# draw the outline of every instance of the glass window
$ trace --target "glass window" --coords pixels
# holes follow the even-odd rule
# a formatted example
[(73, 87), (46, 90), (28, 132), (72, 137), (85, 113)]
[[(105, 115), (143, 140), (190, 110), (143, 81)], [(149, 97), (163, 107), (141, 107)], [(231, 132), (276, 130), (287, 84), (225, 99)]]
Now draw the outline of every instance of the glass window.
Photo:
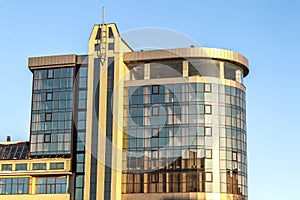
[(211, 84), (209, 83), (205, 83), (204, 86), (204, 92), (211, 93)]
[(1, 167), (2, 171), (11, 171), (12, 169), (12, 164), (2, 164), (2, 169)]
[(114, 43), (109, 43), (108, 46), (108, 50), (114, 50)]
[(55, 170), (64, 169), (64, 163), (62, 162), (58, 162), (60, 163), (50, 163), (50, 170)]
[(158, 94), (159, 92), (159, 86), (157, 85), (153, 85), (152, 88), (152, 94)]
[(65, 194), (67, 191), (67, 187), (66, 189), (67, 183), (67, 178), (65, 177), (48, 177), (44, 178), (37, 178), (36, 187), (36, 193), (39, 194)]
[(212, 159), (212, 150), (210, 149), (206, 149), (205, 152), (206, 156), (205, 154), (205, 158), (210, 159)]
[(114, 38), (114, 35), (111, 27), (108, 27), (109, 31), (109, 38)]
[(45, 121), (49, 121), (47, 122), (52, 121), (52, 113), (46, 113), (45, 116)]
[(154, 116), (158, 116), (159, 114), (159, 106), (153, 106), (152, 109), (152, 115)]
[(46, 163), (33, 163), (33, 170), (46, 170)]
[(189, 76), (202, 76), (215, 77), (219, 77), (220, 71), (219, 65), (219, 61), (208, 60), (202, 59), (189, 59)]
[(131, 68), (130, 73), (130, 80), (140, 80), (144, 79), (144, 65), (137, 65), (139, 66), (135, 66)]
[(27, 164), (25, 163), (21, 163), (23, 164), (16, 164), (16, 171), (18, 171), (25, 170), (23, 171), (27, 170)]
[(0, 178), (0, 195), (4, 195), (19, 194), (28, 194), (29, 182), (29, 178)]
[(95, 51), (100, 51), (100, 46), (101, 48), (100, 44), (95, 44)]
[(182, 77), (182, 61), (178, 60), (180, 61), (171, 61), (157, 62), (150, 63), (150, 79), (165, 78)]
[(150, 179), (151, 183), (158, 183), (159, 181), (159, 174), (155, 173), (154, 174), (150, 174)]
[(210, 105), (205, 105), (204, 109), (205, 107), (205, 114), (212, 114), (212, 106)]
[(158, 138), (159, 136), (159, 129), (157, 128), (153, 128), (152, 131), (152, 138)]
[(238, 68), (238, 67), (230, 63), (225, 62), (224, 65), (224, 78), (232, 80), (234, 80), (235, 82), (236, 78), (236, 71)]
[(47, 77), (48, 79), (52, 79), (53, 77), (53, 69), (49, 69), (47, 72)]
[(205, 175), (205, 181), (208, 182), (212, 182), (213, 181), (212, 174), (211, 172), (206, 172)]
[(205, 127), (205, 136), (211, 136), (212, 134), (212, 128), (210, 127)]
[(46, 100), (48, 101), (52, 101), (53, 99), (53, 93), (52, 92), (48, 92), (46, 95)]
[(237, 152), (232, 152), (232, 159), (233, 161), (237, 161)]
[(101, 28), (98, 28), (97, 34), (95, 39), (98, 40), (102, 39), (101, 38), (101, 34), (102, 32)]
[(44, 137), (44, 142), (47, 143), (51, 143), (51, 134), (45, 134)]

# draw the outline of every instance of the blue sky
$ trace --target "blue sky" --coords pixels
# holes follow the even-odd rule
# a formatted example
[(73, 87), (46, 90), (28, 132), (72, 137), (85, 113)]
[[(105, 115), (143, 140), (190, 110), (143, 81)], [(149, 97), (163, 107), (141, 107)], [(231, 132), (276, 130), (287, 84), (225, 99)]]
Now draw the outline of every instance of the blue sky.
[(247, 1), (230, 0), (224, 1), (219, 0), (201, 1), (197, 0), (183, 1), (163, 1), (159, 0), (145, 1), (130, 0), (126, 1), (66, 0), (54, 0), (50, 1), (32, 0), (21, 1), (17, 0), (10, 0), (0, 2), (0, 52), (1, 63), (0, 84), (1, 99), (0, 106), (0, 141), (4, 141), (7, 134), (11, 135), (13, 140), (28, 140), (29, 136), (31, 97), (31, 82), (32, 75), (27, 67), (27, 59), (31, 56), (37, 56), (70, 53), (83, 54), (87, 52), (87, 43), (91, 29), (95, 23), (101, 23), (101, 7), (106, 6), (106, 22), (116, 22), (120, 32), (142, 27), (161, 27), (175, 30), (192, 38), (203, 46), (224, 48), (236, 51), (248, 57), (250, 64), (250, 73), (244, 82), (247, 87), (249, 178), (249, 199), (261, 200), (298, 199), (296, 192), (299, 188), (300, 173), (298, 172), (300, 163), (299, 149), (300, 133), (298, 125), (300, 109), (298, 105), (300, 101), (298, 77), (300, 70), (299, 64), (300, 44), (300, 1), (257, 0)]

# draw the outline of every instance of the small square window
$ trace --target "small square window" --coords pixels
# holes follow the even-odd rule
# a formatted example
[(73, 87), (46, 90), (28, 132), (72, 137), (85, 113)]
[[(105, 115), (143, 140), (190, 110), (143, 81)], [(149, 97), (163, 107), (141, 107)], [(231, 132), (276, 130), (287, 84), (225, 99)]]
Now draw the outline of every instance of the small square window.
[(100, 44), (95, 44), (95, 51), (100, 51)]
[(52, 101), (53, 99), (53, 94), (54, 93), (50, 92), (46, 94), (46, 100), (48, 101)]
[(47, 143), (51, 143), (51, 134), (45, 134), (44, 137), (44, 142)]
[(159, 136), (159, 129), (157, 128), (153, 128), (152, 131), (152, 138), (158, 138)]
[(159, 86), (157, 85), (153, 85), (152, 88), (152, 94), (159, 94)]
[(211, 84), (209, 83), (205, 83), (204, 88), (204, 92), (211, 93)]
[(52, 121), (52, 113), (46, 113), (45, 116), (45, 121), (47, 122)]
[(205, 105), (204, 109), (205, 107), (205, 114), (212, 114), (212, 106), (210, 105)]
[(114, 50), (114, 43), (109, 43), (108, 46), (108, 50)]
[(152, 109), (152, 116), (158, 116), (159, 114), (159, 106), (153, 106)]
[(52, 79), (53, 77), (53, 69), (49, 69), (47, 72), (47, 77), (48, 79)]
[(210, 159), (212, 159), (212, 150), (210, 149), (206, 149), (205, 152), (205, 158)]
[(212, 182), (213, 180), (212, 173), (210, 172), (206, 172), (205, 177), (205, 181), (208, 182)]
[(232, 159), (233, 161), (237, 161), (237, 152), (232, 152)]
[(211, 136), (212, 134), (212, 128), (210, 127), (205, 127), (205, 136)]

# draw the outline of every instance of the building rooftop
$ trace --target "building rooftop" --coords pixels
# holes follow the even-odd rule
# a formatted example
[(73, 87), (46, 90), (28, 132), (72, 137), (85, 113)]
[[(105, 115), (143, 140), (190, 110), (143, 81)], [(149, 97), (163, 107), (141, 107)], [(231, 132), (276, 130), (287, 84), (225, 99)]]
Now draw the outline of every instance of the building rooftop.
[(12, 142), (8, 141), (10, 142), (0, 142), (0, 160), (6, 160), (23, 159), (27, 159), (29, 154), (29, 142)]

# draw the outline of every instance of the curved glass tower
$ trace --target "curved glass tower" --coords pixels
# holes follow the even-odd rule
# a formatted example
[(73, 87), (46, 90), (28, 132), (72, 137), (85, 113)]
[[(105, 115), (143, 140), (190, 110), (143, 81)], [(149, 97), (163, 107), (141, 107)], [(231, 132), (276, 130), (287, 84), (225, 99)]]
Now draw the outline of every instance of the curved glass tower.
[(125, 81), (124, 104), (123, 168), (122, 187), (122, 195), (124, 200), (139, 199), (155, 199), (159, 200), (172, 199), (242, 199), (247, 200), (247, 146), (245, 88), (243, 84), (243, 78), (247, 76), (249, 71), (247, 59), (240, 54), (227, 50), (211, 48), (185, 48), (181, 49), (158, 50), (124, 53), (124, 61), (130, 69), (130, 79)]

